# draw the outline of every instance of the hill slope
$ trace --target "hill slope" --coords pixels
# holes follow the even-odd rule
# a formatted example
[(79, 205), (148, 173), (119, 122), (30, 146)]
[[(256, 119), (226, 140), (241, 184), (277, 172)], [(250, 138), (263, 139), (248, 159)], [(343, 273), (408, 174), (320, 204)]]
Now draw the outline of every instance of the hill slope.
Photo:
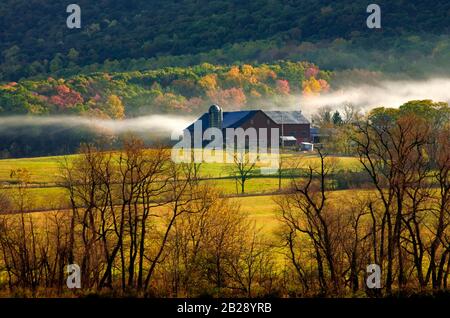
[[(420, 36), (408, 42), (418, 48), (427, 38), (449, 33), (450, 3), (446, 0), (426, 1), (382, 0), (376, 1), (382, 8), (382, 30), (370, 30), (365, 26), (367, 1), (338, 2), (327, 0), (255, 0), (251, 1), (229, 0), (127, 0), (77, 1), (82, 10), (82, 28), (70, 30), (65, 26), (67, 15), (65, 11), (66, 1), (5, 0), (0, 3), (0, 75), (4, 81), (47, 73), (55, 73), (64, 68), (74, 68), (109, 61), (123, 62), (132, 69), (139, 69), (139, 65), (129, 63), (130, 59), (199, 54), (216, 49), (226, 49), (235, 44), (250, 43), (250, 47), (242, 46), (239, 51), (247, 49), (252, 53), (239, 55), (243, 59), (269, 60), (283, 53), (273, 53), (273, 47), (320, 41), (331, 41), (341, 38), (352, 41), (352, 47), (359, 46), (366, 48), (382, 45), (399, 48), (398, 39), (410, 36)], [(236, 56), (229, 50), (225, 50), (216, 63), (231, 63)], [(423, 47), (421, 52), (428, 52), (433, 48)], [(262, 45), (257, 41), (271, 41)], [(172, 59), (168, 64), (175, 64)]]

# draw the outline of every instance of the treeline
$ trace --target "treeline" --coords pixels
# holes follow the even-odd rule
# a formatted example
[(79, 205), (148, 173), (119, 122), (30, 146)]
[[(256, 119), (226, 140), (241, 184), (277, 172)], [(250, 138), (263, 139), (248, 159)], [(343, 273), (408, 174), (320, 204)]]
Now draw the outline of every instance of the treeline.
[(59, 125), (54, 124), (34, 126), (25, 125), (18, 123), (14, 125), (9, 125), (0, 128), (1, 138), (0, 159), (11, 158), (16, 158), (35, 157), (72, 154), (77, 152), (83, 143), (91, 143), (96, 141), (105, 145), (113, 146), (116, 136), (112, 136), (95, 129), (91, 129), (82, 125), (69, 126), (63, 123)]
[[(115, 59), (109, 58), (100, 63), (95, 63), (81, 66), (71, 62), (70, 53), (66, 56), (58, 55), (55, 60), (42, 62), (42, 65), (34, 63), (30, 64), (17, 64), (16, 69), (24, 70), (25, 74), (20, 77), (4, 77), (0, 82), (17, 81), (27, 78), (36, 79), (43, 79), (50, 76), (67, 78), (79, 74), (90, 74), (96, 72), (117, 72), (142, 71), (167, 67), (186, 67), (200, 64), (206, 62), (212, 64), (272, 63), (278, 60), (288, 60), (294, 62), (308, 60), (326, 69), (344, 72), (343, 79), (352, 80), (357, 83), (359, 79), (354, 76), (360, 76), (362, 72), (366, 73), (362, 79), (369, 82), (381, 74), (400, 79), (411, 78), (426, 78), (433, 75), (448, 76), (449, 62), (449, 39), (447, 34), (441, 35), (419, 34), (398, 38), (386, 37), (379, 34), (368, 39), (356, 39), (337, 38), (333, 40), (324, 40), (312, 42), (306, 41), (300, 43), (271, 40), (261, 40), (227, 45), (221, 48), (195, 54), (173, 55), (150, 57)], [(407, 63), (408, 60), (414, 60), (414, 63)], [(12, 50), (18, 52), (18, 47)], [(71, 53), (77, 55), (76, 50)]]
[[(88, 144), (99, 145), (105, 150), (109, 150), (120, 149), (123, 141), (128, 138), (129, 131), (116, 131), (96, 124), (95, 122), (90, 123), (74, 123), (69, 120), (61, 119), (61, 123), (24, 123), (18, 118), (15, 122), (6, 124), (0, 127), (0, 159), (57, 156), (76, 154), (79, 150), (81, 145)], [(145, 142), (146, 146), (163, 143), (169, 147), (172, 143), (169, 132), (163, 132), (155, 131), (151, 134), (144, 132), (136, 132), (136, 135), (140, 137)]]
[(397, 108), (383, 107), (378, 107), (371, 110), (366, 114), (363, 114), (359, 108), (351, 104), (347, 104), (340, 110), (332, 110), (332, 108), (327, 106), (319, 108), (316, 113), (312, 118), (313, 123), (318, 127), (318, 133), (322, 135), (320, 142), (326, 148), (328, 153), (338, 155), (353, 156), (357, 154), (354, 141), (354, 137), (357, 133), (356, 124), (365, 118), (373, 124), (379, 125), (394, 122), (400, 118), (407, 116), (413, 116), (423, 119), (436, 130), (441, 130), (447, 128), (450, 121), (450, 108), (448, 103), (444, 102), (435, 102), (431, 100), (412, 100), (401, 105)]
[[(293, 193), (276, 199), (281, 210), (284, 227), (283, 233), (293, 267), (304, 293), (315, 287), (323, 294), (345, 294), (350, 289), (354, 294), (364, 290), (367, 295), (376, 296), (398, 294), (424, 293), (448, 289), (450, 266), (450, 112), (447, 104), (428, 101), (411, 101), (397, 109), (381, 108), (375, 109), (364, 119), (348, 109), (342, 121), (336, 119), (341, 117), (337, 111), (334, 116), (324, 110), (321, 125), (336, 132), (344, 128), (352, 130), (347, 139), (342, 140), (350, 154), (357, 155), (369, 179), (363, 186), (359, 185), (343, 197), (336, 198), (330, 191), (330, 180), (335, 170), (335, 160), (326, 156), (325, 151), (336, 151), (336, 133), (318, 151), (321, 163), (310, 167), (310, 175), (306, 180), (292, 181)], [(376, 264), (380, 270), (380, 289), (371, 289), (367, 287), (364, 274), (369, 264)], [(312, 259), (315, 265), (312, 272), (310, 265)], [(353, 121), (345, 123), (350, 117)]]
[(292, 94), (318, 94), (329, 89), (329, 72), (321, 71), (316, 65), (306, 62), (283, 62), (251, 66), (248, 64), (227, 66), (215, 65), (205, 63), (191, 67), (164, 68), (156, 70), (119, 73), (96, 73), (89, 75), (79, 75), (65, 79), (61, 78), (57, 79), (50, 77), (44, 80), (25, 80), (18, 82), (11, 82), (0, 86), (0, 115), (23, 114), (37, 115), (54, 114), (75, 114), (87, 116), (119, 119), (144, 114), (191, 112), (195, 114), (204, 112), (209, 103), (216, 103), (226, 108), (240, 109), (250, 105), (264, 104), (279, 96), (288, 96)]

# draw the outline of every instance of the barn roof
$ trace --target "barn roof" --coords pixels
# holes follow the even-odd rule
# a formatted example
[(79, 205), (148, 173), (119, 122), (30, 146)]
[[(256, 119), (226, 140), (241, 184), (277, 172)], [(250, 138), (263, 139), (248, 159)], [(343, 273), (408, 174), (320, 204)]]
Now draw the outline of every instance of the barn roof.
[[(270, 111), (260, 110), (264, 113), (273, 121), (277, 124), (309, 124), (309, 122), (303, 115), (300, 111)], [(244, 111), (239, 111), (223, 112), (223, 119), (222, 128), (238, 128), (245, 122), (255, 115), (259, 110), (246, 110)], [(201, 121), (203, 131), (209, 127), (209, 113), (205, 113), (196, 121)], [(187, 127), (187, 129), (192, 132), (194, 128), (194, 123)]]
[(264, 113), (277, 124), (309, 124), (309, 122), (303, 115), (301, 111), (265, 111), (263, 110)]
[[(258, 110), (250, 110), (248, 111), (239, 111), (227, 112), (223, 112), (223, 117), (222, 128), (238, 128), (243, 123), (253, 116)], [(201, 121), (203, 131), (209, 127), (209, 113), (205, 113), (196, 121)], [(192, 132), (194, 128), (194, 123), (187, 128)]]
[(224, 112), (223, 115), (223, 128), (236, 128), (238, 127), (257, 112), (256, 110), (251, 110), (249, 111), (244, 111)]

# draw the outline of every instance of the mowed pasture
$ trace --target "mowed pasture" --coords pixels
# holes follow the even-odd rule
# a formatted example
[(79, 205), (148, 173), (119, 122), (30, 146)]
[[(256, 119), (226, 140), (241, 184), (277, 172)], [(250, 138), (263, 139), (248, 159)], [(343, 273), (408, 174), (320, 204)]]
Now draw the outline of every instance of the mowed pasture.
[[(11, 177), (11, 171), (15, 169), (27, 169), (30, 174), (30, 183), (39, 184), (52, 184), (58, 181), (59, 178), (61, 165), (65, 160), (72, 161), (78, 158), (78, 155), (69, 155), (67, 156), (56, 156), (29, 158), (11, 159), (4, 159), (0, 160), (0, 183), (12, 183), (17, 182), (17, 178)], [(283, 169), (300, 168), (310, 165), (314, 165), (319, 163), (318, 157), (311, 154), (295, 153), (282, 154), (283, 162)], [(207, 178), (221, 178), (229, 176), (233, 169), (233, 163), (201, 163), (200, 176)], [(361, 165), (357, 157), (333, 157), (328, 157), (335, 162), (335, 170), (357, 171), (362, 169)], [(151, 151), (148, 151), (149, 155), (151, 155)], [(255, 172), (258, 174), (258, 168)]]

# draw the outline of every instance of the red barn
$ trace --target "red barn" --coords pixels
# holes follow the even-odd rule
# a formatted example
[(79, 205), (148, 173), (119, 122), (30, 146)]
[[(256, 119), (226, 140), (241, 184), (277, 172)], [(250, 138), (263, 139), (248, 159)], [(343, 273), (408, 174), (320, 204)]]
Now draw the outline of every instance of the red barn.
[[(212, 105), (209, 109), (208, 113), (203, 114), (197, 121), (201, 122), (203, 132), (208, 128), (213, 127), (221, 129), (224, 136), (226, 128), (243, 128), (244, 130), (251, 127), (256, 129), (259, 133), (259, 128), (266, 128), (268, 134), (267, 139), (270, 140), (270, 134), (271, 128), (279, 128), (280, 141), (284, 140), (285, 146), (293, 145), (297, 146), (304, 142), (310, 142), (310, 123), (303, 115), (301, 111), (281, 111), (249, 110), (223, 112), (221, 108), (216, 105)], [(193, 134), (195, 122), (186, 128)]]

